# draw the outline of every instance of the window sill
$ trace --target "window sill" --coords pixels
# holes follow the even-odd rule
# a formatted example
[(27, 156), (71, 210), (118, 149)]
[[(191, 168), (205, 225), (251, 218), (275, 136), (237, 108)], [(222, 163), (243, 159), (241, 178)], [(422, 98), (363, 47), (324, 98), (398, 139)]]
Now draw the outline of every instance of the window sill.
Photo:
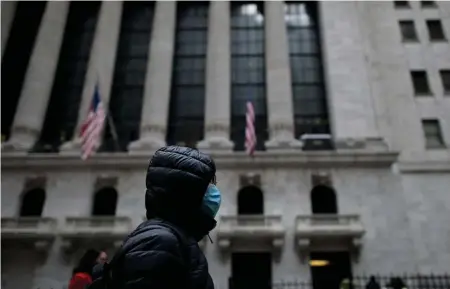
[(420, 44), (420, 43), (419, 39), (402, 39), (402, 43), (405, 44)]
[(445, 38), (441, 38), (443, 39), (429, 39), (430, 43), (435, 43), (433, 44), (442, 43), (446, 43), (449, 41)]
[(418, 98), (427, 97), (427, 98), (430, 97), (434, 97), (434, 94), (430, 92), (426, 93), (415, 93), (414, 96)]

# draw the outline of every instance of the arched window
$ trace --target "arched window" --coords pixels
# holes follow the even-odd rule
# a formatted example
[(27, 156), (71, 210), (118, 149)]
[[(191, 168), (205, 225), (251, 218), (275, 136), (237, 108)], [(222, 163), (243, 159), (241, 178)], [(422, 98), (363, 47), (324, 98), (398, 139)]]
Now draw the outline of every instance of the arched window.
[(93, 216), (114, 216), (116, 212), (117, 201), (118, 197), (117, 191), (114, 188), (108, 187), (99, 190), (94, 197), (94, 201), (92, 213)]
[(264, 214), (264, 201), (263, 192), (257, 187), (253, 186), (249, 186), (241, 189), (238, 193), (238, 215), (253, 215)]
[(311, 192), (312, 214), (337, 214), (337, 203), (335, 191), (330, 187), (322, 185), (318, 185), (313, 188)]
[(38, 217), (42, 215), (43, 208), (46, 196), (45, 190), (41, 188), (38, 188), (30, 190), (23, 195), (22, 200), (20, 211), (20, 215), (21, 217), (30, 216), (34, 216)]

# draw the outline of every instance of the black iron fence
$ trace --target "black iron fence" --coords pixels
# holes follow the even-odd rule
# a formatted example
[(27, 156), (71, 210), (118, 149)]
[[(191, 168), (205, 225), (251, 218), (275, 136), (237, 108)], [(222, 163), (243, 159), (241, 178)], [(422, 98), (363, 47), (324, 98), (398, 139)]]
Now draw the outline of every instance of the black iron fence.
[(384, 275), (382, 276), (378, 275), (368, 276), (357, 276), (342, 280), (338, 286), (337, 284), (328, 286), (323, 284), (313, 284), (313, 282), (291, 281), (293, 282), (274, 282), (271, 289), (450, 289), (450, 274), (444, 274), (442, 275), (394, 275), (388, 276)]

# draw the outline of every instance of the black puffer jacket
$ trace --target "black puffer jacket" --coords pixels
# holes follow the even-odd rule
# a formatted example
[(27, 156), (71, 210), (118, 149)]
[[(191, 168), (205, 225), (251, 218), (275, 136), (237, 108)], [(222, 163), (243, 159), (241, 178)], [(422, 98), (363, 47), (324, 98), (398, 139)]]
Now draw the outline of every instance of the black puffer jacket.
[[(215, 220), (202, 212), (201, 205), (207, 187), (215, 175), (215, 164), (211, 158), (193, 149), (175, 146), (160, 148), (153, 157), (147, 170), (145, 203), (147, 212), (147, 221), (141, 224), (124, 242), (124, 248), (129, 248), (123, 259), (121, 272), (122, 278), (125, 282), (125, 288), (142, 289), (213, 289), (214, 285), (208, 271), (208, 265), (205, 257), (197, 243), (214, 228), (216, 224)], [(177, 231), (181, 233), (184, 243), (177, 235)], [(190, 264), (185, 264), (186, 258)]]

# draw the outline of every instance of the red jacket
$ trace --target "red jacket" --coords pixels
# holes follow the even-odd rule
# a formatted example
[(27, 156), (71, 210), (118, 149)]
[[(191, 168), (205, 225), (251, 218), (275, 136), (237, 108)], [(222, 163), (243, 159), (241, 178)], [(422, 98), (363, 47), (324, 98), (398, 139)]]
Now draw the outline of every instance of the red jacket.
[(73, 275), (70, 281), (68, 289), (84, 289), (89, 285), (92, 283), (92, 278), (89, 274), (80, 272)]

